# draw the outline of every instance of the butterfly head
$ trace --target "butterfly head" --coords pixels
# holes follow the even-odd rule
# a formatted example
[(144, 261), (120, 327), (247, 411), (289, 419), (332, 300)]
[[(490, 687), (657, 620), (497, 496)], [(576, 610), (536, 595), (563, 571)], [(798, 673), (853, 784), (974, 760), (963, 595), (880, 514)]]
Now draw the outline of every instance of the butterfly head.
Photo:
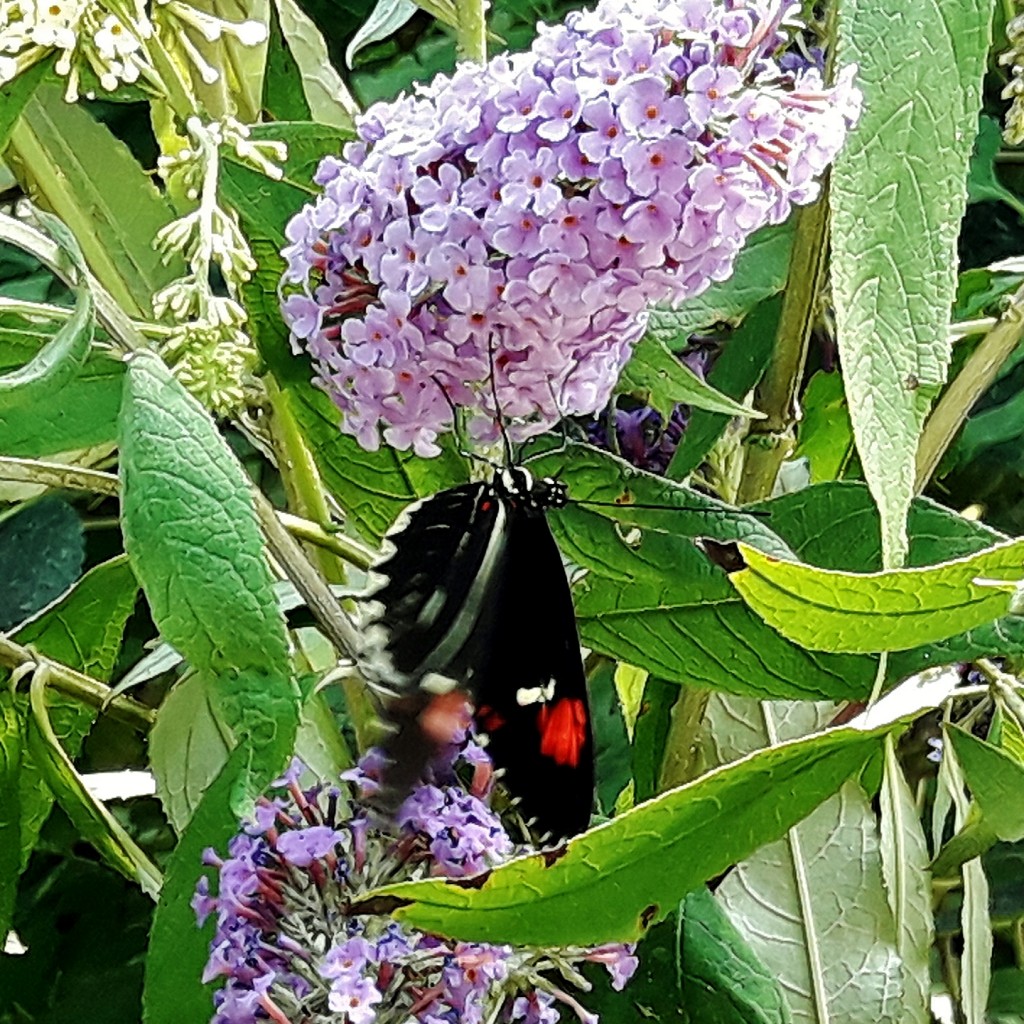
[(542, 513), (550, 509), (565, 507), (568, 501), (567, 488), (564, 483), (553, 478), (536, 479), (523, 466), (511, 466), (501, 470), (494, 478), (494, 488), (512, 504), (530, 513)]

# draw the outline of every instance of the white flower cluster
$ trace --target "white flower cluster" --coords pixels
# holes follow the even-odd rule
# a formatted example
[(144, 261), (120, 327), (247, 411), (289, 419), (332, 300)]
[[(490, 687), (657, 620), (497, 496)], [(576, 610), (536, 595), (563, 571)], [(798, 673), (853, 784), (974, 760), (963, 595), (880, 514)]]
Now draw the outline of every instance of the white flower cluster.
[(158, 42), (157, 28), (171, 35), (208, 85), (219, 77), (219, 73), (204, 57), (193, 36), (210, 43), (231, 34), (244, 45), (257, 45), (267, 38), (266, 24), (253, 20), (230, 22), (178, 0), (156, 0), (149, 12), (143, 0), (0, 0), (0, 85), (10, 80), (55, 50), (59, 55), (54, 70), (68, 81), (65, 96), (70, 103), (76, 101), (83, 86), (82, 71), (90, 72), (104, 90), (112, 92), (122, 84), (144, 83), (160, 93), (165, 92), (150, 51)]
[(156, 75), (146, 51), (146, 42), (155, 30), (139, 0), (121, 5), (99, 3), (92, 0), (0, 0), (0, 83), (9, 81), (55, 49), (59, 54), (55, 71), (67, 80), (66, 99), (73, 101), (78, 98), (82, 69), (88, 67), (103, 88), (111, 92), (122, 83), (132, 84), (142, 79), (155, 83)]
[[(272, 179), (282, 177), (278, 163), (287, 157), (284, 144), (274, 141), (251, 141), (247, 127), (230, 118), (206, 124), (194, 116), (186, 125), (192, 144), (171, 157), (160, 157), (159, 168), (164, 179), (176, 178), (188, 198), (197, 202), (196, 208), (165, 226), (158, 234), (154, 244), (162, 253), (183, 255), (190, 270), (155, 295), (153, 301), (155, 315), (161, 317), (169, 313), (178, 324), (171, 332), (163, 352), (184, 385), (214, 411), (225, 415), (240, 408), (256, 359), (255, 349), (245, 330), (247, 313), (237, 299), (242, 286), (257, 267), (233, 211), (223, 209), (218, 200), (221, 148), (229, 147), (239, 158)], [(211, 272), (216, 267), (228, 294), (215, 294), (211, 285)]]
[[(1017, 145), (1024, 142), (1024, 13), (1020, 13), (1008, 22), (1006, 29), (1006, 35), (1011, 47), (999, 56), (999, 65), (1010, 66), (1010, 77), (1001, 94), (1002, 98), (1012, 100), (1011, 105), (1005, 116), (1004, 137), (1008, 144)], [(1018, 0), (1017, 7), (1022, 6)]]

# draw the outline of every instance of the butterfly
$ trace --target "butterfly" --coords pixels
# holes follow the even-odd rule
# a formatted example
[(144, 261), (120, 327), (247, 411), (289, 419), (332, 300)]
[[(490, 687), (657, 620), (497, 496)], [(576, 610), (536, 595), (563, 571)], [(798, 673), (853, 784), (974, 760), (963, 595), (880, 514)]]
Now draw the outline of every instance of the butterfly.
[(385, 713), (393, 730), (383, 744), (389, 763), (383, 780), (394, 804), (412, 788), (429, 759), (451, 739), (465, 695), (471, 698), (477, 733), (487, 736), (486, 749), (523, 816), (541, 836), (558, 842), (587, 829), (594, 799), (593, 737), (585, 676), (568, 580), (545, 513), (568, 503), (565, 485), (553, 479), (534, 479), (525, 468), (514, 466), (496, 471), (491, 481), (459, 485), (410, 505), (392, 526), (361, 598), (366, 626), (358, 662), (365, 676), (386, 692)]

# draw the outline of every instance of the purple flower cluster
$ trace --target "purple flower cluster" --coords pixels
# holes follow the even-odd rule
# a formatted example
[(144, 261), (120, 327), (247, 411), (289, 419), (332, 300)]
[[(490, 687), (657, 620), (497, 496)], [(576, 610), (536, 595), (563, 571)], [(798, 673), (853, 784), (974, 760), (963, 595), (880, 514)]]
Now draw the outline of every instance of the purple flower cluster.
[(649, 304), (680, 301), (729, 276), (735, 256), (753, 230), (785, 219), (792, 205), (815, 199), (817, 177), (837, 153), (860, 102), (849, 69), (828, 89), (816, 67), (785, 71), (776, 59), (798, 4), (788, 0), (603, 0), (594, 10), (570, 14), (564, 26), (542, 27), (530, 52), (462, 67), (411, 97), (372, 107), (357, 122), (358, 140), (322, 162), (315, 177), (323, 193), (288, 224), (283, 312), (294, 342), (313, 355), (321, 383), (344, 412), (342, 428), (370, 450), (385, 442), (426, 456), (438, 453), (437, 435), (453, 427), (453, 409), (466, 409), (472, 437), (494, 439), (499, 411), (520, 438), (546, 429), (563, 417), (601, 410), (644, 327)]
[[(349, 787), (299, 786), (303, 769), (298, 761), (275, 785), (283, 794), (261, 800), (254, 819), (230, 842), (226, 858), (209, 849), (203, 861), (218, 870), (217, 895), (211, 895), (208, 878), (200, 878), (193, 903), (200, 925), (213, 913), (218, 921), (203, 981), (225, 980), (214, 996), (213, 1024), (444, 1024), (494, 1021), (551, 1024), (560, 1019), (559, 1005), (570, 1009), (586, 1024), (597, 1022), (564, 987), (566, 980), (587, 987), (576, 966), (586, 960), (606, 966), (616, 990), (621, 990), (638, 966), (632, 948), (620, 945), (556, 950), (462, 943), (405, 929), (388, 917), (346, 915), (348, 902), (383, 882), (434, 874), (457, 878), (496, 865), (514, 853), (511, 840), (485, 800), (492, 773), (480, 770), (487, 756), (471, 741), (463, 746), (465, 756), (434, 765), (432, 781), (415, 790), (401, 809), (397, 836), (379, 829), (361, 802), (376, 790), (382, 761), (373, 751), (346, 777)], [(471, 793), (462, 788), (454, 771), (465, 763), (475, 769)]]
[[(611, 451), (638, 468), (657, 475), (665, 475), (684, 434), (689, 420), (689, 406), (680, 403), (674, 406), (666, 423), (658, 411), (651, 407), (623, 408), (613, 398), (613, 404), (598, 417), (583, 424), (588, 440), (596, 446)], [(677, 357), (699, 377), (704, 378), (710, 365), (719, 352), (716, 344), (696, 343)]]

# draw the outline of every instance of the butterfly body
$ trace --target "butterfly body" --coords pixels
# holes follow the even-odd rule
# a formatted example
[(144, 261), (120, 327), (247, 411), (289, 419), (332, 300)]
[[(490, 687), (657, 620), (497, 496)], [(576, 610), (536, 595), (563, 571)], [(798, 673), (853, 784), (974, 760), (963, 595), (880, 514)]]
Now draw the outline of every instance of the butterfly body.
[(453, 699), (465, 693), (473, 703), (477, 731), (487, 736), (487, 750), (526, 819), (534, 822), (539, 833), (563, 839), (587, 828), (593, 799), (593, 742), (584, 673), (569, 586), (545, 513), (566, 503), (565, 485), (549, 479), (534, 480), (526, 470), (516, 467), (497, 472), (491, 482), (464, 484), (427, 498), (406, 510), (389, 532), (363, 599), (367, 622), (360, 667), (386, 694), (385, 710), (394, 727), (385, 749), (393, 764), (385, 781), (395, 795), (411, 787), (424, 764), (446, 742), (445, 712), (455, 713)]

